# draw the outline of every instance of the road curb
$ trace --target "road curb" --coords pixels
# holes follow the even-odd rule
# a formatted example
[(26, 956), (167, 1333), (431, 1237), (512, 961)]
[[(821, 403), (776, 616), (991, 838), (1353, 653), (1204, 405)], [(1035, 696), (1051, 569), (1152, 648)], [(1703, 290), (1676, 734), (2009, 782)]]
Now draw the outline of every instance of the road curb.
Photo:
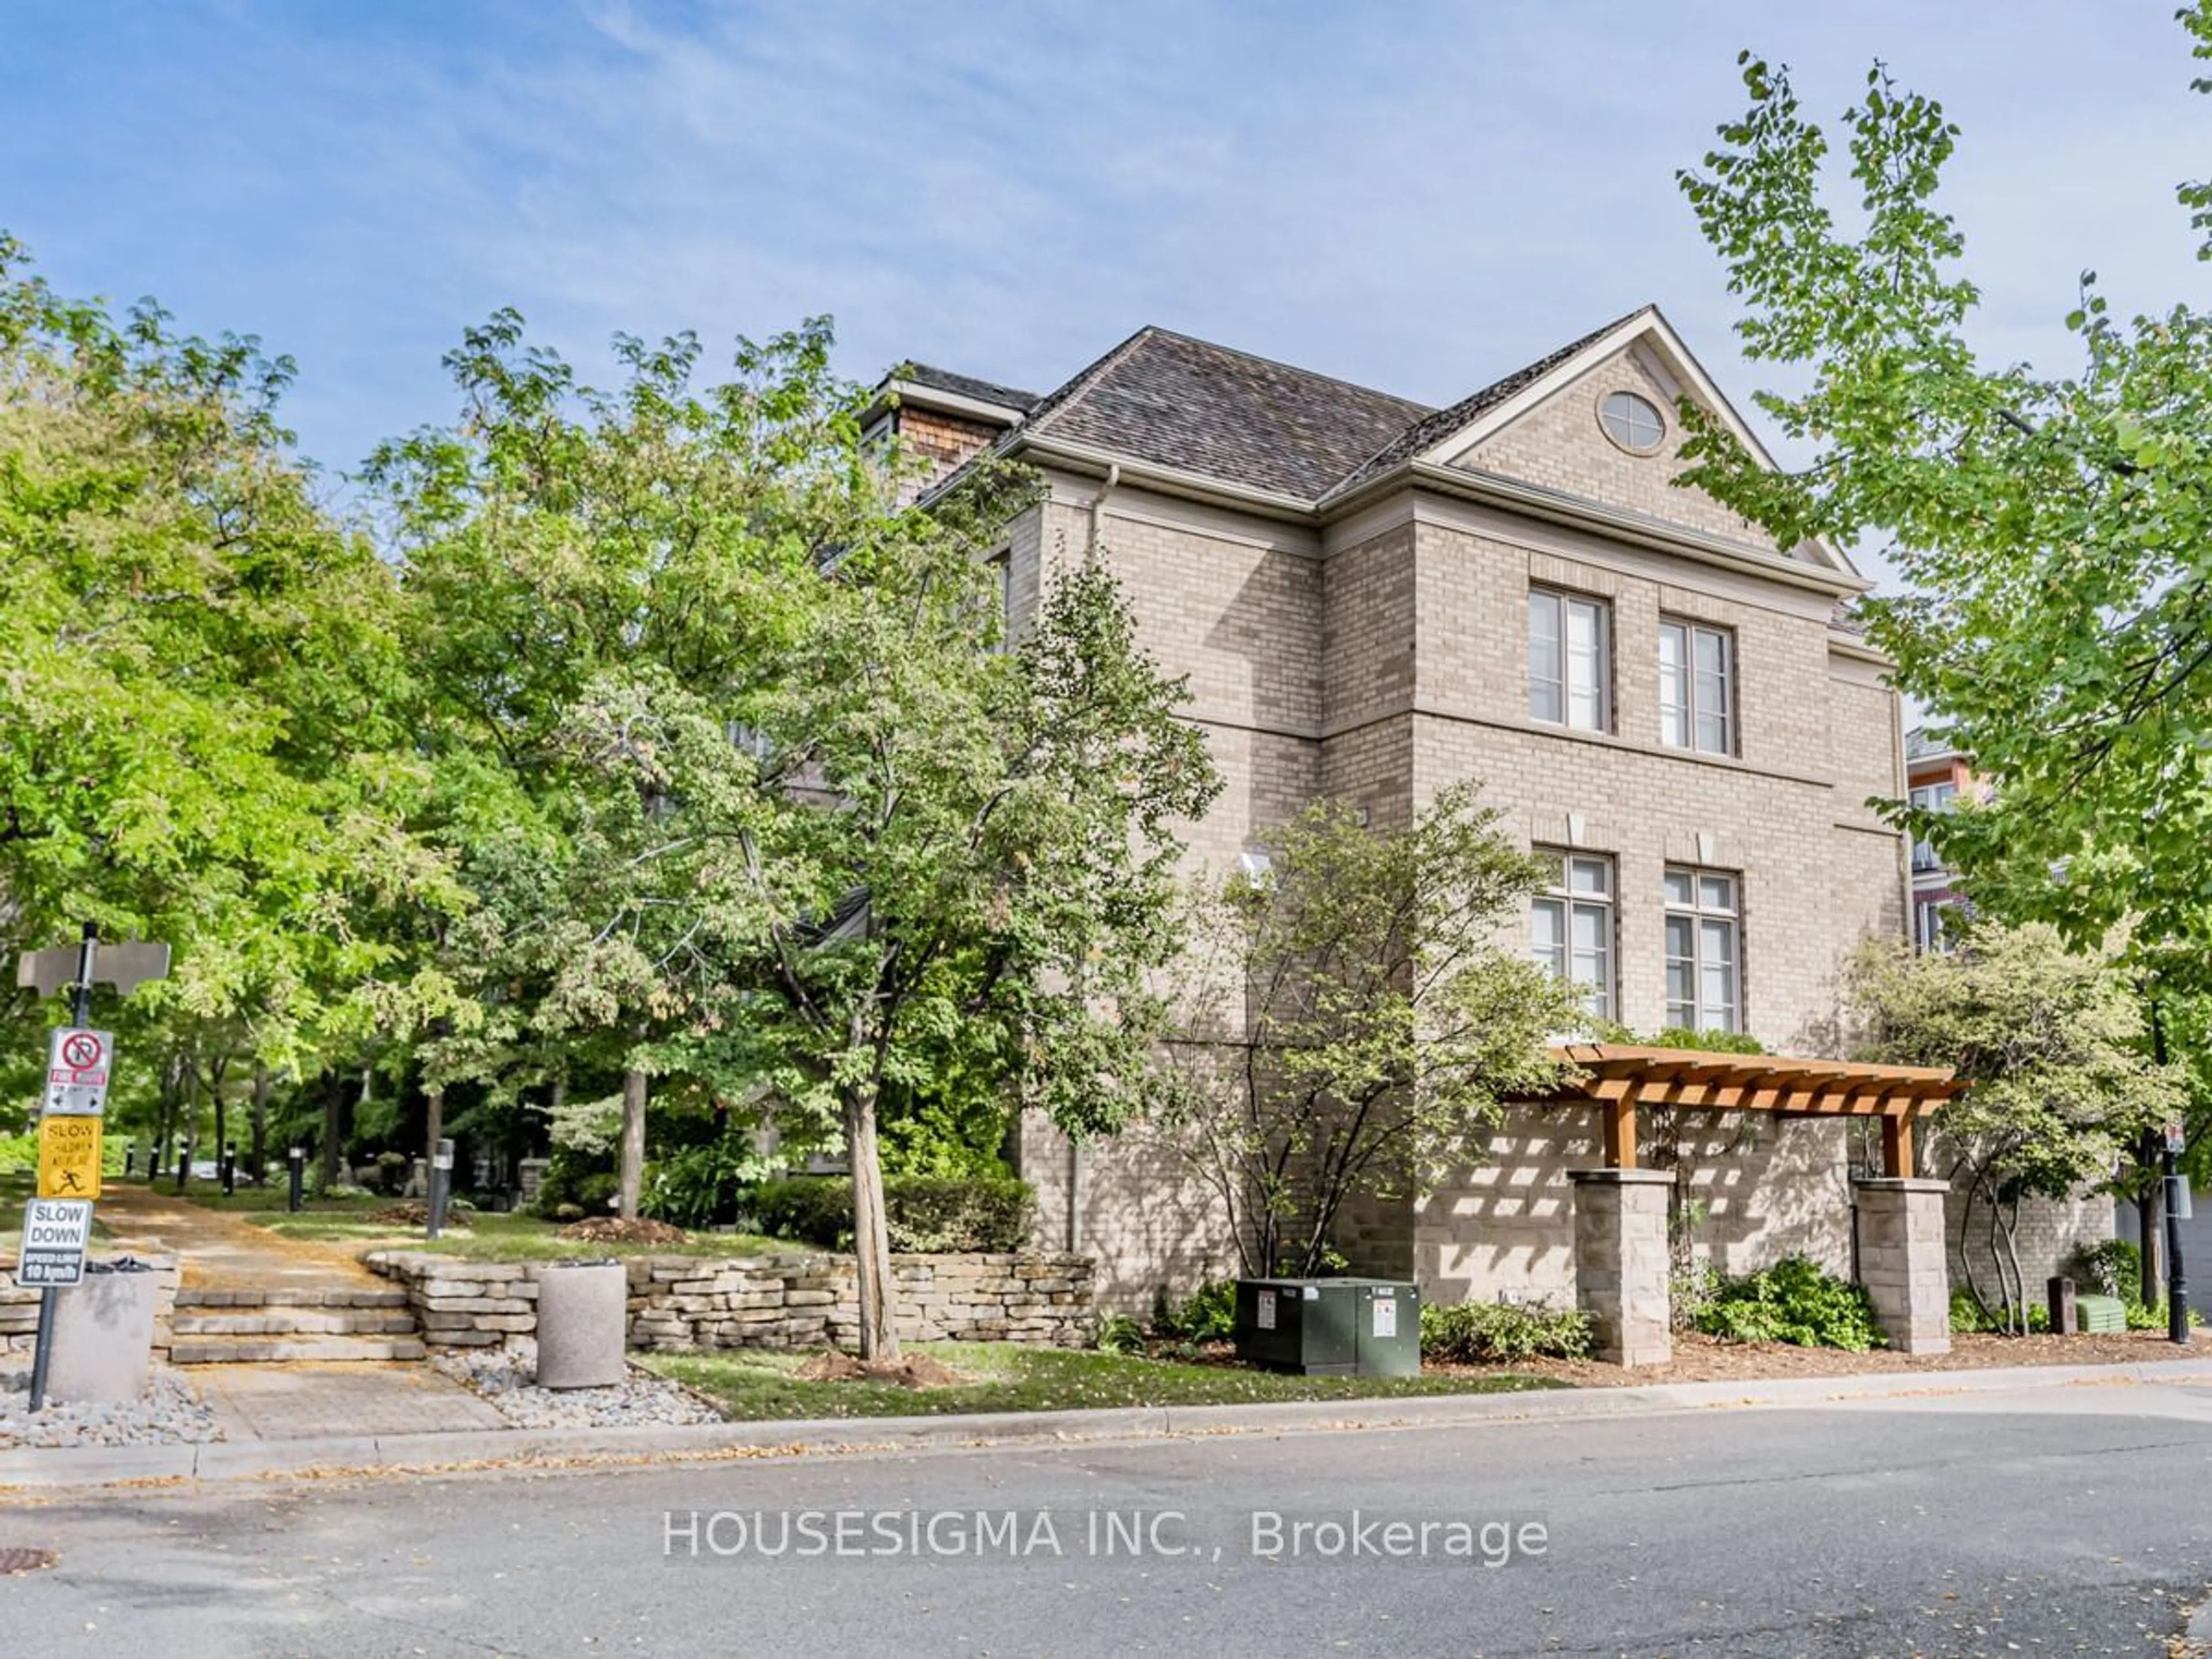
[(1673, 1383), (1408, 1398), (738, 1423), (617, 1429), (465, 1431), (215, 1443), (203, 1445), (26, 1449), (0, 1452), (0, 1490), (384, 1473), (683, 1462), (1144, 1440), (1180, 1437), (1504, 1425), (1730, 1408), (1784, 1407), (2085, 1385), (2212, 1382), (2212, 1358), (2111, 1364), (1869, 1373), (1744, 1382)]

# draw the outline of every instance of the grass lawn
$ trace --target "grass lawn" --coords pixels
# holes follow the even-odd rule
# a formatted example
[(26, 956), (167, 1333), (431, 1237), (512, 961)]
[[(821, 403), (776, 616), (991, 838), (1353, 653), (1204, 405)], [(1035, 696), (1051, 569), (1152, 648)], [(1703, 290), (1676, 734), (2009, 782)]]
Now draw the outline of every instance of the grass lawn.
[(803, 1381), (792, 1375), (808, 1356), (749, 1351), (698, 1355), (656, 1354), (636, 1356), (647, 1366), (716, 1400), (734, 1419), (758, 1420), (1132, 1407), (1185, 1406), (1522, 1391), (1566, 1386), (1549, 1379), (1528, 1376), (1310, 1377), (1212, 1364), (1195, 1364), (1009, 1343), (921, 1345), (919, 1349), (974, 1380), (963, 1385), (915, 1390), (885, 1383)]
[(806, 1246), (751, 1235), (697, 1233), (683, 1245), (627, 1244), (557, 1239), (557, 1224), (525, 1212), (458, 1212), (467, 1227), (453, 1226), (436, 1242), (423, 1238), (421, 1229), (373, 1220), (374, 1212), (404, 1201), (383, 1195), (310, 1198), (297, 1214), (287, 1211), (285, 1189), (241, 1188), (227, 1197), (214, 1182), (188, 1186), (185, 1197), (208, 1208), (228, 1212), (285, 1237), (359, 1245), (362, 1250), (381, 1248), (420, 1249), (477, 1261), (505, 1261), (637, 1255), (744, 1255), (805, 1251)]

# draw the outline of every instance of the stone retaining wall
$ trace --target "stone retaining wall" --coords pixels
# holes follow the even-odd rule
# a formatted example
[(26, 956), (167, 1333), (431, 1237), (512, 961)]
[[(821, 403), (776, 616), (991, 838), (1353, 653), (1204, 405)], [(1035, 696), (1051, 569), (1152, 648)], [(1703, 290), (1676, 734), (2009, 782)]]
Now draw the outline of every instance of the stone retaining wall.
[[(643, 1350), (853, 1347), (858, 1340), (853, 1259), (831, 1254), (750, 1257), (649, 1256), (624, 1258), (629, 1279), (628, 1346)], [(1095, 1336), (1094, 1260), (1076, 1255), (939, 1255), (896, 1257), (896, 1324), (901, 1340), (1006, 1340), (1066, 1346), (1088, 1346)], [(549, 1263), (471, 1261), (429, 1252), (374, 1251), (363, 1257), (368, 1267), (404, 1285), (428, 1345), (451, 1348), (504, 1345), (536, 1334), (538, 1279)]]
[[(40, 1290), (18, 1286), (15, 1282), (15, 1261), (0, 1261), (0, 1355), (28, 1354), (34, 1348)], [(153, 1347), (153, 1358), (161, 1364), (168, 1361), (172, 1343), (172, 1319), (180, 1277), (179, 1258), (171, 1253), (149, 1252), (132, 1255), (131, 1259), (145, 1263), (160, 1275), (156, 1289), (156, 1311)], [(111, 1255), (95, 1255), (93, 1261), (111, 1261), (123, 1258)]]

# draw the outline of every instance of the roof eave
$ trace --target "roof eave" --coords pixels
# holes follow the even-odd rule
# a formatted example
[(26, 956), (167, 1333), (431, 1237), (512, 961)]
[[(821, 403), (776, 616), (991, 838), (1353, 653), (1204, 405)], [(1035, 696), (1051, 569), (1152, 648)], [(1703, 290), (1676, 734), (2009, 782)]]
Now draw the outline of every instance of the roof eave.
[(1003, 427), (1011, 427), (1024, 418), (1024, 410), (892, 376), (878, 385), (860, 418), (864, 427), (896, 408), (911, 406), (959, 415)]
[(1101, 477), (1117, 467), (1121, 483), (1152, 489), (1159, 493), (1256, 513), (1272, 518), (1310, 525), (1319, 522), (1313, 501), (1225, 482), (1201, 474), (1024, 429), (1016, 429), (1001, 448), (1005, 457)]
[(1804, 564), (1733, 544), (1689, 527), (1662, 525), (1519, 479), (1414, 459), (1391, 469), (1327, 506), (1329, 519), (1341, 518), (1382, 496), (1410, 487), (1428, 489), (1576, 527), (1836, 597), (1863, 593), (1875, 586), (1863, 577)]

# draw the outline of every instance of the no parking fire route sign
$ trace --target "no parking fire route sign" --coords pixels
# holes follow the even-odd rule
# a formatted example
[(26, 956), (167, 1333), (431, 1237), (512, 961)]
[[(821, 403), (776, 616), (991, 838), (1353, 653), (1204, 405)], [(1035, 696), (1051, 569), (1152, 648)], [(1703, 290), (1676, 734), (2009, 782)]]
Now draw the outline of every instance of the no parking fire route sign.
[(46, 1115), (98, 1116), (103, 1114), (113, 1050), (112, 1034), (79, 1027), (61, 1027), (52, 1031), (43, 1110)]

